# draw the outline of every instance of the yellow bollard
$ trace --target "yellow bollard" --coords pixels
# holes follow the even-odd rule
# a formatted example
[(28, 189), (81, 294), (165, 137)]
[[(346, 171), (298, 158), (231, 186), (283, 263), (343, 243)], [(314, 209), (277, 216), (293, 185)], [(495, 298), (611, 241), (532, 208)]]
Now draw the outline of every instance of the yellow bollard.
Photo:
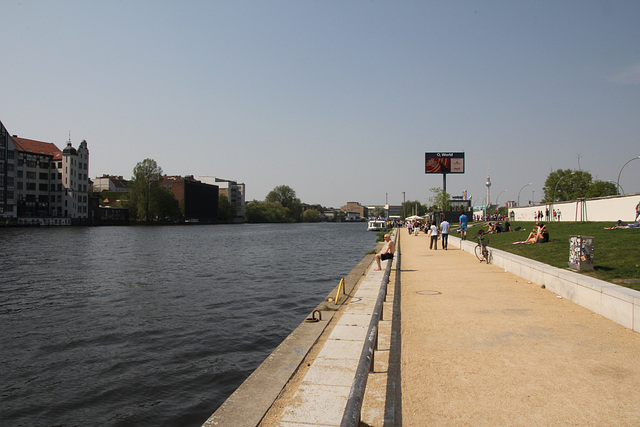
[(336, 305), (338, 303), (341, 289), (342, 289), (343, 293), (345, 293), (346, 294), (344, 290), (344, 278), (342, 278), (339, 283), (339, 284), (336, 295), (335, 301)]

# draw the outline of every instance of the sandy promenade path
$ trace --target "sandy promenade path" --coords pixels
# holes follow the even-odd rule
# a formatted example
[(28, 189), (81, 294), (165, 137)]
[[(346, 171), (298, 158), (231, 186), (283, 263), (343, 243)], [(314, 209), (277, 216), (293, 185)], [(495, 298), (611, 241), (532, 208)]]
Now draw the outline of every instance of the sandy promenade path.
[(640, 425), (640, 335), (497, 267), (481, 263), (471, 254), (463, 252), (450, 243), (449, 249), (430, 250), (428, 235), (410, 236), (404, 228), (401, 232), (401, 328), (402, 424), (407, 426), (475, 425), (544, 426), (635, 426)]

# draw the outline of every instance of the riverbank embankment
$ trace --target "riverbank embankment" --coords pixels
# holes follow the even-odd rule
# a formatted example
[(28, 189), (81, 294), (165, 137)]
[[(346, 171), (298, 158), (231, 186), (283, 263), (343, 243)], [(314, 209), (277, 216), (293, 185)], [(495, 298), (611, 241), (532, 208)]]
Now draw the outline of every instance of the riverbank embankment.
[[(256, 426), (263, 420), (293, 376), (312, 363), (315, 354), (309, 355), (318, 342), (324, 342), (332, 329), (332, 320), (345, 306), (370, 268), (374, 257), (372, 253), (366, 255), (344, 279), (342, 290), (338, 296), (339, 283), (315, 309), (309, 314), (309, 318), (295, 329), (212, 415), (203, 425), (208, 426)], [(377, 244), (374, 252), (379, 250), (382, 244)]]
[[(640, 353), (640, 337), (636, 332), (575, 303), (554, 291), (545, 273), (528, 279), (507, 271), (508, 266), (482, 263), (465, 251), (472, 244), (451, 236), (448, 250), (430, 250), (428, 235), (411, 236), (402, 228), (400, 235), (401, 268), (398, 272), (401, 291), (394, 297), (400, 301), (400, 309), (392, 315), (401, 317), (400, 329), (391, 332), (401, 335), (401, 339), (391, 342), (388, 354), (399, 353), (399, 377), (385, 379), (386, 387), (377, 387), (383, 394), (375, 397), (385, 407), (383, 417), (370, 417), (365, 404), (361, 419), (369, 425), (439, 425), (443, 424), (518, 425), (635, 425), (640, 413), (629, 396), (635, 393), (640, 376), (640, 365), (634, 362)], [(320, 412), (310, 414), (298, 392), (306, 386), (300, 376), (309, 376), (309, 368), (325, 349), (331, 349), (324, 339), (332, 327), (326, 327), (262, 423), (266, 425), (304, 425), (291, 408), (301, 408), (305, 416), (332, 418), (312, 425), (339, 425), (344, 408), (343, 400), (335, 399), (329, 387), (316, 387), (315, 401), (324, 402)], [(333, 365), (338, 376), (327, 375), (318, 384), (348, 387), (339, 374), (344, 365)], [(333, 347), (335, 361), (346, 352)], [(398, 413), (389, 423), (386, 414)], [(599, 299), (601, 304), (608, 305), (607, 299)], [(388, 384), (397, 385), (399, 392)]]

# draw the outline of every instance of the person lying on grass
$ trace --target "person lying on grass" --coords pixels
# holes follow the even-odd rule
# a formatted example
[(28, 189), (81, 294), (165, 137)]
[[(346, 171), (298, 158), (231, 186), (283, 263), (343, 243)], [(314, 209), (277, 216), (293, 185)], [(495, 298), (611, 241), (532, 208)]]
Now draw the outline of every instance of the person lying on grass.
[(636, 228), (640, 228), (640, 222), (636, 221), (635, 223), (631, 224), (626, 223), (620, 220), (618, 220), (616, 226), (610, 227), (604, 227), (604, 229), (623, 229)]

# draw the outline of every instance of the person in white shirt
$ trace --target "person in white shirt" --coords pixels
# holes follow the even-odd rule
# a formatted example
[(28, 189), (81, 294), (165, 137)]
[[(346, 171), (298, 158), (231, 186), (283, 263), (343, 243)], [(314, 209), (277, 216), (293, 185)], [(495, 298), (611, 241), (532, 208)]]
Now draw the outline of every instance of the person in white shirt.
[(438, 250), (437, 249), (437, 240), (439, 232), (438, 228), (435, 221), (433, 221), (431, 226), (430, 229), (430, 237), (431, 235), (430, 244), (430, 249)]
[(446, 219), (440, 223), (440, 229), (442, 237), (442, 248), (447, 251), (448, 242), (448, 238), (450, 226), (450, 224)]

